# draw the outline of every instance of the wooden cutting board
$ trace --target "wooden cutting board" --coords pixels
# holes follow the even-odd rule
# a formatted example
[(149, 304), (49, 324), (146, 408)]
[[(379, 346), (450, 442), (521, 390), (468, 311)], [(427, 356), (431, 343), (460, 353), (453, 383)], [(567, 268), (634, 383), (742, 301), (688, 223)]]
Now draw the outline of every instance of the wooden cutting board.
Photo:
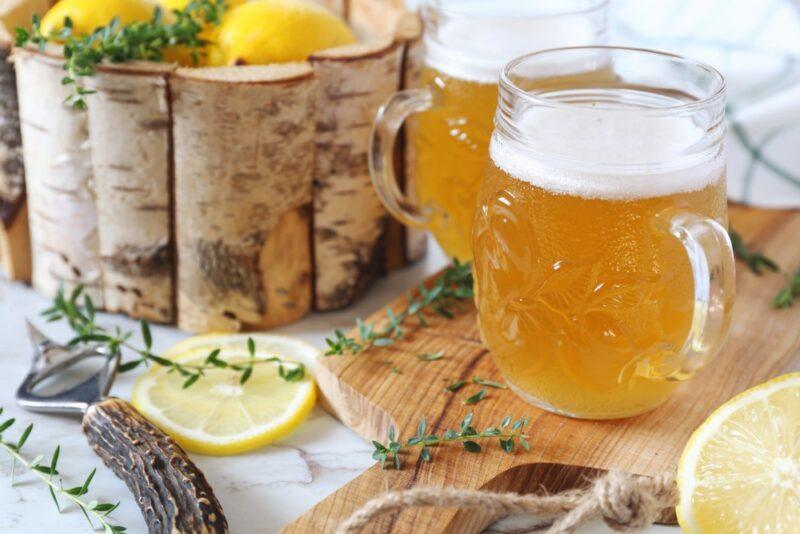
[[(506, 454), (495, 442), (487, 443), (482, 453), (472, 455), (453, 443), (433, 450), (433, 462), (420, 462), (417, 450), (404, 457), (404, 468), (398, 471), (375, 466), (333, 494), (286, 528), (285, 532), (332, 532), (339, 522), (371, 498), (386, 490), (423, 486), (471, 488), (526, 492), (544, 489), (553, 492), (579, 485), (586, 476), (611, 469), (651, 475), (675, 468), (683, 446), (694, 429), (720, 404), (747, 388), (776, 375), (800, 369), (800, 302), (790, 309), (773, 310), (771, 300), (784, 281), (778, 274), (754, 275), (739, 262), (737, 276), (737, 298), (731, 335), (721, 354), (693, 380), (682, 385), (666, 404), (649, 414), (618, 421), (583, 421), (566, 418), (536, 409), (506, 390), (490, 389), (487, 398), (475, 406), (465, 406), (462, 401), (479, 390), (477, 386), (464, 387), (455, 394), (444, 390), (444, 386), (457, 380), (470, 380), (473, 375), (500, 380), (489, 353), (480, 343), (475, 312), (471, 306), (451, 320), (432, 317), (430, 327), (410, 329), (403, 340), (391, 346), (371, 349), (355, 356), (336, 356), (322, 359), (316, 374), (328, 410), (363, 438), (385, 441), (390, 424), (398, 428), (405, 439), (414, 434), (423, 416), (437, 432), (456, 427), (467, 412), (474, 411), (476, 428), (495, 425), (507, 414), (531, 417), (530, 437), (531, 451)], [(800, 268), (800, 211), (768, 211), (731, 207), (732, 226), (750, 243), (779, 262), (787, 271)], [(385, 533), (479, 532), (491, 519), (476, 513), (443, 509), (414, 509), (376, 522), (371, 531)], [(419, 361), (416, 354), (444, 350), (446, 358), (431, 362)], [(377, 312), (370, 320), (383, 321), (385, 312)], [(406, 300), (401, 297), (392, 306), (401, 310)]]

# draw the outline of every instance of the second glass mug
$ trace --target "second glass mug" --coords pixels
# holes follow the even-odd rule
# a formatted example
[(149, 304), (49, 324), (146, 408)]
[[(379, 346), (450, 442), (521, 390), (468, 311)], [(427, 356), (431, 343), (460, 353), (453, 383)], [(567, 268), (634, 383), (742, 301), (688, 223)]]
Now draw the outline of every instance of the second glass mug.
[[(370, 154), (370, 169), (373, 182), (381, 200), (392, 215), (405, 224), (431, 230), (446, 253), (463, 261), (471, 259), (471, 226), (479, 188), (488, 153), (488, 145), (498, 93), (497, 83), (502, 66), (513, 58), (530, 51), (563, 46), (604, 44), (607, 34), (608, 0), (468, 0), (430, 0), (423, 6), (425, 61), (420, 77), (420, 88), (398, 92), (381, 108), (376, 119)], [(409, 138), (413, 157), (410, 166), (413, 188), (409, 197), (402, 193), (394, 177), (393, 152), (395, 137), (404, 120), (416, 112), (415, 120), (410, 121)]]
[(724, 145), (725, 82), (716, 69), (678, 56), (646, 50), (608, 47), (580, 47), (544, 51), (517, 58), (504, 68), (489, 157), (474, 223), (474, 269), (481, 336), (509, 385), (526, 400), (546, 409), (574, 417), (597, 419), (624, 417), (648, 411), (665, 401), (681, 380), (687, 379), (718, 352), (728, 332), (734, 294), (734, 261), (727, 230)]

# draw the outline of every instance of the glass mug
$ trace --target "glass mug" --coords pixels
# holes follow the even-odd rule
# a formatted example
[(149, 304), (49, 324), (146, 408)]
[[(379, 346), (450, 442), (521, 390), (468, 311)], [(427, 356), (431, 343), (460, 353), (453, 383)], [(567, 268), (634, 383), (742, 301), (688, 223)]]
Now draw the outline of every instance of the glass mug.
[(501, 76), (499, 105), (474, 225), (476, 299), (482, 336), (509, 385), (528, 402), (567, 416), (596, 419), (626, 417), (651, 410), (718, 352), (728, 332), (734, 293), (734, 260), (727, 232), (724, 145), (725, 82), (718, 70), (674, 55), (638, 49), (603, 47), (579, 47), (543, 51), (518, 58), (505, 67)]
[[(370, 153), (370, 172), (377, 192), (389, 212), (400, 221), (410, 226), (430, 228), (447, 255), (464, 260), (471, 259), (471, 227), (478, 191), (483, 175), (498, 93), (497, 84), (502, 66), (515, 57), (532, 50), (564, 46), (601, 44), (606, 41), (608, 1), (604, 0), (447, 0), (433, 0), (423, 5), (425, 59), (420, 78), (420, 88), (398, 92), (379, 110), (374, 128)], [(395, 137), (404, 120), (417, 112), (409, 132), (412, 154), (410, 165), (413, 187), (410, 198), (401, 193), (394, 176), (393, 153)]]

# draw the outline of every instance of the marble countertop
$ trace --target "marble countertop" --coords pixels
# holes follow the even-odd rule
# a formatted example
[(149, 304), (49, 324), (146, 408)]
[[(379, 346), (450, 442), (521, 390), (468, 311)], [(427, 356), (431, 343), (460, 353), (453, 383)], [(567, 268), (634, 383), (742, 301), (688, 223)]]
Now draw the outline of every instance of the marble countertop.
[[(203, 470), (225, 509), (232, 533), (260, 534), (276, 532), (372, 465), (371, 446), (317, 406), (306, 422), (292, 435), (278, 443), (247, 454), (231, 457), (192, 456), (196, 463)], [(41, 454), (48, 457), (57, 444), (61, 445), (60, 471), (68, 483), (79, 484), (93, 467), (98, 470), (91, 486), (90, 498), (121, 503), (112, 517), (134, 534), (147, 532), (138, 508), (124, 484), (105, 468), (89, 447), (79, 429), (79, 419), (72, 417), (34, 414), (17, 407), (13, 394), (28, 370), (30, 353), (24, 322), (29, 317), (48, 335), (63, 341), (70, 335), (64, 325), (43, 323), (37, 315), (50, 303), (25, 285), (0, 280), (0, 361), (0, 403), (6, 415), (17, 418), (18, 423), (6, 436), (15, 437), (30, 421), (36, 425), (23, 451), (30, 457)], [(18, 472), (14, 486), (10, 484), (11, 461), (0, 451), (0, 533), (91, 532), (79, 510), (65, 504), (61, 515), (57, 512), (45, 487), (31, 475)], [(356, 306), (344, 311), (314, 315), (277, 332), (301, 338), (322, 348), (324, 338), (335, 328), (348, 328), (356, 317), (368, 314), (446, 263), (444, 256), (433, 246), (425, 260), (379, 282)], [(163, 350), (187, 335), (172, 328), (155, 326), (153, 332), (155, 350)], [(135, 376), (124, 374), (117, 377), (111, 394), (128, 399)], [(136, 322), (114, 315), (102, 315), (102, 323), (139, 331)], [(490, 529), (500, 532), (531, 520), (516, 517)], [(587, 532), (606, 532), (606, 528), (599, 524), (588, 527)], [(677, 529), (654, 527), (652, 532), (673, 533)]]

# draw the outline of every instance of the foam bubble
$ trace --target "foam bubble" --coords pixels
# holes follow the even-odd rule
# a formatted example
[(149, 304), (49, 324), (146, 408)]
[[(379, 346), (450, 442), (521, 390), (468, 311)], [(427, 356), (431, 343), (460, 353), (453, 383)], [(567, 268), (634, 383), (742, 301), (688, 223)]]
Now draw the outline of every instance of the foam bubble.
[(582, 16), (575, 15), (567, 17), (532, 17), (508, 18), (490, 17), (454, 19), (442, 23), (436, 31), (436, 39), (426, 38), (426, 64), (448, 76), (478, 83), (497, 83), (503, 66), (512, 59), (531, 52), (551, 48), (597, 44), (603, 38), (591, 21)]
[(716, 182), (724, 172), (724, 161), (721, 152), (701, 159), (686, 157), (691, 147), (703, 139), (706, 132), (689, 117), (643, 117), (630, 110), (605, 111), (555, 108), (532, 108), (516, 121), (526, 137), (524, 147), (495, 133), (490, 144), (490, 155), (495, 165), (513, 177), (554, 193), (596, 198), (621, 200), (653, 197), (700, 190)]

